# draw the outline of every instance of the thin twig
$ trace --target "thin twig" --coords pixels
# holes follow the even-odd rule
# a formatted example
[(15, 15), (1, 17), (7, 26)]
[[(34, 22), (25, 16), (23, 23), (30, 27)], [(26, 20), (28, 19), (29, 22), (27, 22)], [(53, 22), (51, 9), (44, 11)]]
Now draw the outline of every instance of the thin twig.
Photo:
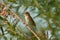
[(33, 33), (35, 37), (39, 40), (40, 40), (40, 39), (32, 29), (31, 31), (31, 28), (19, 17), (16, 13), (12, 11), (13, 10), (9, 8), (9, 9), (13, 14), (14, 15), (15, 15), (18, 20), (22, 22), (24, 23), (22, 24), (26, 25), (26, 28), (30, 31), (32, 32), (30, 33)]

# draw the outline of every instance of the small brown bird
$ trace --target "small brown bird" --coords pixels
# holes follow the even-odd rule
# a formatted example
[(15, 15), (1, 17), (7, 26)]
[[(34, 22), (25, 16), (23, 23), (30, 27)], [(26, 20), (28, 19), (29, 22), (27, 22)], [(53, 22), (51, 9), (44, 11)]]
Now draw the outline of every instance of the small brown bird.
[[(30, 15), (29, 12), (24, 12), (25, 20), (27, 24), (31, 29), (32, 30), (35, 32), (36, 32), (36, 25), (34, 21)], [(29, 31), (29, 33), (27, 33), (28, 37), (31, 37), (29, 40), (32, 38), (33, 38), (34, 35)]]
[(37, 26), (36, 25), (34, 21), (30, 15), (29, 12), (25, 12), (24, 14), (25, 18), (27, 24), (29, 25), (29, 24), (33, 26)]

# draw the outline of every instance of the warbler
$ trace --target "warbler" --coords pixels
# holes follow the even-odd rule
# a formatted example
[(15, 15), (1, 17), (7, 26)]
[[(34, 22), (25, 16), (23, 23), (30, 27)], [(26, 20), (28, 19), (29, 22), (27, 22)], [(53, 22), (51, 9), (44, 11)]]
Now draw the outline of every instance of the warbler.
[[(28, 12), (24, 12), (24, 15), (26, 23), (31, 29), (32, 31), (36, 32), (36, 25), (34, 21), (30, 15), (30, 13)], [(32, 37), (34, 36), (29, 30), (29, 33), (27, 33), (28, 37), (30, 36), (31, 38), (28, 39), (34, 38)]]
[(35, 22), (34, 21), (30, 15), (29, 12), (25, 12), (24, 14), (26, 22), (28, 25), (30, 22), (30, 25), (35, 26), (36, 26)]

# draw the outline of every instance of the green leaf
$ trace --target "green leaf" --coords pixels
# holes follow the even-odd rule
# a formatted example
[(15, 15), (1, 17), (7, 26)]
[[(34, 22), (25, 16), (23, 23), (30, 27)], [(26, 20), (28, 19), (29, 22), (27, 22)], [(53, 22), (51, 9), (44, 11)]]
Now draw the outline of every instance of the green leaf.
[(7, 21), (7, 19), (2, 17), (1, 15), (0, 18), (0, 19), (4, 21)]
[(7, 0), (10, 2), (16, 2), (16, 0)]
[(0, 16), (0, 19), (3, 20), (3, 17)]

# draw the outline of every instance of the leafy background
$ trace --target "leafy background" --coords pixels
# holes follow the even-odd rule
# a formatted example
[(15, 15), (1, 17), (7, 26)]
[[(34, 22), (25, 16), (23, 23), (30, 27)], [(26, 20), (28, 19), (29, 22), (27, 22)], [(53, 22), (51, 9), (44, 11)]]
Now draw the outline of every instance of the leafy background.
[[(0, 0), (0, 40), (26, 40), (27, 38), (23, 35), (28, 32), (28, 30), (22, 22), (17, 19), (16, 16), (13, 15), (13, 13), (17, 14), (19, 18), (20, 17), (22, 20), (25, 21), (25, 19), (24, 19), (24, 15), (23, 15), (24, 11), (28, 11), (35, 22), (36, 24), (37, 35), (39, 35), (39, 37), (41, 40), (60, 40), (60, 0)], [(7, 5), (9, 6), (10, 5), (10, 8), (11, 10), (15, 11), (12, 13), (11, 11), (9, 11)], [(5, 8), (6, 11), (6, 13), (4, 13), (2, 16), (1, 14), (3, 12), (2, 9), (4, 9)], [(3, 35), (1, 28), (3, 28), (3, 31), (4, 31), (4, 35)], [(33, 39), (33, 40), (37, 40), (37, 39)], [(10, 15), (7, 15), (8, 14), (10, 13)], [(6, 15), (8, 16), (6, 17)], [(6, 7), (6, 8), (5, 7)]]

